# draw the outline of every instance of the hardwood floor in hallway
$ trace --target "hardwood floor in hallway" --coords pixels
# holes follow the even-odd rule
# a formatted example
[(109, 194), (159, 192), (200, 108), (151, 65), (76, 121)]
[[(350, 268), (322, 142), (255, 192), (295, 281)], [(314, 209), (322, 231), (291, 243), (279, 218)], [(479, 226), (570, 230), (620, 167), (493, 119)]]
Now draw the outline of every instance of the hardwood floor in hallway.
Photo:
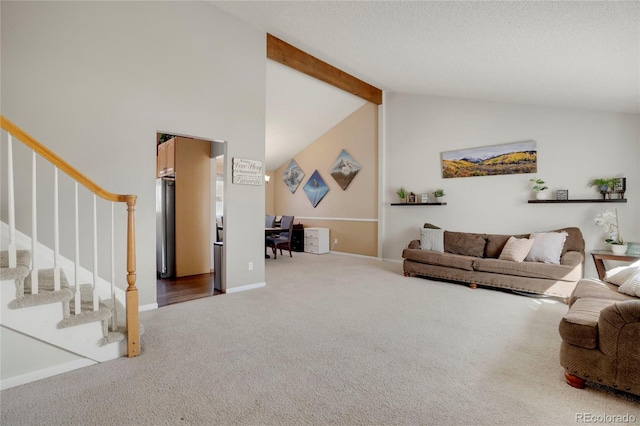
[(163, 279), (157, 279), (157, 299), (158, 307), (170, 305), (200, 298), (213, 296), (223, 294), (221, 291), (214, 289), (214, 273), (175, 278)]

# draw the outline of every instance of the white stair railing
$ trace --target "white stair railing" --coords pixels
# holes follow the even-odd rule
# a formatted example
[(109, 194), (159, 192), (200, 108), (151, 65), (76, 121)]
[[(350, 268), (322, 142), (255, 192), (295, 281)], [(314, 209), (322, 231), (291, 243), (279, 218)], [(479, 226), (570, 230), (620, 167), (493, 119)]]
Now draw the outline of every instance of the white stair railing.
[(79, 214), (78, 191), (78, 183), (75, 181), (74, 190), (74, 210), (75, 208), (74, 223), (75, 232), (74, 239), (75, 256), (74, 263), (74, 309), (75, 315), (79, 315), (81, 312), (81, 298), (79, 276), (79, 270), (80, 266), (79, 257), (80, 252), (79, 241)]
[(117, 317), (117, 313), (115, 277), (115, 231), (114, 222), (115, 224), (114, 205), (116, 203), (111, 203), (111, 234), (110, 239), (111, 257), (110, 261), (111, 269), (111, 290), (112, 313), (111, 322), (111, 330), (116, 331), (118, 327)]
[(93, 193), (93, 265), (92, 298), (93, 310), (99, 310), (98, 283), (98, 252), (97, 195), (111, 203), (111, 223), (110, 248), (111, 266), (110, 289), (112, 308), (111, 330), (117, 330), (115, 270), (115, 225), (114, 203), (126, 203), (127, 209), (126, 269), (127, 273), (126, 308), (127, 351), (129, 357), (140, 355), (138, 312), (138, 291), (135, 285), (136, 277), (135, 232), (135, 206), (137, 197), (133, 195), (114, 194), (104, 190), (0, 114), (0, 127), (7, 132), (8, 147), (7, 152), (8, 161), (7, 172), (7, 200), (9, 231), (8, 253), (9, 267), (13, 268), (17, 266), (15, 182), (14, 175), (13, 136), (32, 151), (31, 232), (32, 247), (31, 270), (32, 294), (39, 292), (38, 283), (38, 225), (37, 202), (38, 197), (37, 184), (37, 154), (54, 165), (53, 213), (54, 289), (59, 290), (61, 286), (60, 253), (60, 232), (59, 189), (58, 170), (63, 170), (74, 182), (74, 275), (73, 286), (74, 294), (73, 301), (75, 315), (81, 314), (80, 268), (80, 228), (78, 182)]
[(58, 168), (54, 166), (54, 290), (59, 292), (60, 288), (60, 261), (59, 238), (59, 201), (58, 178)]
[(15, 268), (17, 264), (16, 234), (15, 231), (15, 199), (14, 184), (13, 161), (13, 150), (12, 135), (8, 133), (8, 147), (7, 151), (8, 163), (7, 169), (8, 173), (8, 194), (7, 192), (8, 200), (7, 202), (8, 208), (9, 241), (8, 246), (8, 262), (10, 268)]
[(37, 225), (37, 172), (36, 174), (37, 162), (36, 153), (32, 150), (32, 185), (31, 216), (32, 220), (31, 255), (31, 294), (38, 294), (39, 286), (39, 277), (37, 263)]
[(92, 299), (93, 303), (93, 310), (96, 311), (99, 309), (99, 302), (97, 282), (98, 280), (98, 246), (97, 223), (97, 197), (94, 193), (93, 198), (93, 279), (92, 283), (93, 293)]

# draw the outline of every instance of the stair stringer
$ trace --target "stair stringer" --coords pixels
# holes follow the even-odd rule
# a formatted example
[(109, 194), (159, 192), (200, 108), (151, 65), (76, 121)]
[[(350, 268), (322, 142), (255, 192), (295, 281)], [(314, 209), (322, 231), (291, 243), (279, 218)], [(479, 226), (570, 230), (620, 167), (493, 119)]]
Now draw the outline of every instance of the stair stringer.
[(15, 298), (15, 285), (13, 280), (5, 280), (0, 282), (0, 297), (1, 303), (0, 322), (3, 326), (81, 356), (97, 362), (103, 362), (115, 359), (126, 355), (127, 351), (126, 340), (105, 345), (100, 345), (103, 335), (101, 322), (97, 321), (66, 328), (58, 328), (58, 324), (64, 319), (62, 304), (56, 303), (13, 309), (8, 306)]

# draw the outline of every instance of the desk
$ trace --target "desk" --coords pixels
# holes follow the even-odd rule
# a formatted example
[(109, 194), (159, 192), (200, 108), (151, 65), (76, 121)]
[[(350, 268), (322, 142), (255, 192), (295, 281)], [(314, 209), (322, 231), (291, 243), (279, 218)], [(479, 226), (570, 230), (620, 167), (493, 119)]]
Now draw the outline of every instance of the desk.
[(606, 269), (604, 265), (604, 260), (628, 261), (634, 261), (640, 259), (640, 255), (632, 254), (628, 254), (618, 255), (608, 250), (596, 250), (591, 252), (596, 268), (598, 275), (599, 279), (603, 279), (606, 273)]

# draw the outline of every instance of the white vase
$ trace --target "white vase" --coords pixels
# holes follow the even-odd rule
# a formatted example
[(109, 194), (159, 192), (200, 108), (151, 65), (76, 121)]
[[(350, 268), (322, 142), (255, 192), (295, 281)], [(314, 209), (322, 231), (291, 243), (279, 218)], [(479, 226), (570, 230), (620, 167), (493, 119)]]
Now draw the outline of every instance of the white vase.
[(536, 199), (541, 200), (545, 200), (547, 199), (547, 195), (546, 191), (537, 191), (536, 194)]
[(614, 254), (621, 255), (626, 253), (628, 246), (626, 243), (621, 245), (619, 244), (611, 244), (611, 249)]

